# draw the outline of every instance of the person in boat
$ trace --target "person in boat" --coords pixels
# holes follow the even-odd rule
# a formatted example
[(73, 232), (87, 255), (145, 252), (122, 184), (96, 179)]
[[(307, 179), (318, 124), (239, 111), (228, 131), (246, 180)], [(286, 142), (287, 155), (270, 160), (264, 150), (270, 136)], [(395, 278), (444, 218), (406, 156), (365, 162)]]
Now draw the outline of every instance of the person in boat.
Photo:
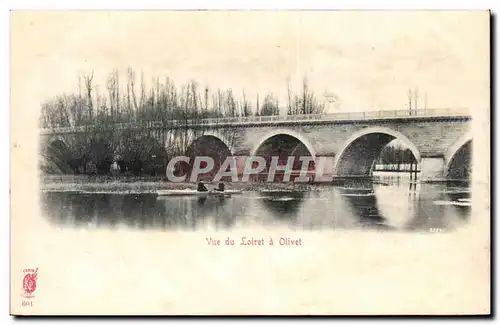
[(225, 188), (225, 187), (224, 183), (220, 182), (218, 185), (218, 186), (215, 190), (215, 191), (224, 192)]
[(197, 191), (200, 192), (207, 192), (208, 190), (202, 181), (201, 180), (198, 184)]

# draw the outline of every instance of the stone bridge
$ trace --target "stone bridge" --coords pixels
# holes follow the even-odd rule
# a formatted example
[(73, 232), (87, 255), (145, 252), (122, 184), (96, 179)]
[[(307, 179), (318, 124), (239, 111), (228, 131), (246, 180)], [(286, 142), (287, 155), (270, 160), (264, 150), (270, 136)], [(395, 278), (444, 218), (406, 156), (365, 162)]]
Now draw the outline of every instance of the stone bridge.
[[(237, 158), (239, 167), (250, 156), (259, 156), (272, 152), (285, 152), (289, 155), (299, 153), (312, 156), (321, 166), (324, 174), (336, 177), (348, 177), (371, 176), (374, 162), (384, 146), (396, 138), (410, 149), (419, 167), (421, 180), (463, 179), (465, 169), (470, 169), (470, 156), (472, 148), (471, 117), (467, 109), (426, 109), (420, 110), (375, 111), (354, 113), (341, 113), (313, 115), (277, 116), (260, 116), (177, 121), (151, 122), (140, 124), (120, 124), (113, 126), (113, 130), (132, 129), (138, 132), (146, 132), (163, 141), (177, 136), (181, 129), (191, 147), (208, 155), (211, 150), (221, 149)], [(42, 129), (40, 134), (42, 150), (58, 140), (69, 146), (74, 136), (83, 132), (82, 127)]]

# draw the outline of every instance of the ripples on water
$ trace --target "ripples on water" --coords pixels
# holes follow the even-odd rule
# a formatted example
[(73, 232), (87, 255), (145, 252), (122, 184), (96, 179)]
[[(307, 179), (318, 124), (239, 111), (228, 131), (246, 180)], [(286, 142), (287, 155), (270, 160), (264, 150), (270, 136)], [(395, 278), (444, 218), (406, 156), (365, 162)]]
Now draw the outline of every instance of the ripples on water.
[(185, 196), (169, 197), (152, 194), (83, 193), (71, 192), (47, 192), (42, 194), (43, 215), (59, 226), (126, 228), (178, 230), (196, 230), (208, 227), (219, 229), (241, 228), (252, 226), (280, 225), (294, 229), (312, 230), (317, 229), (360, 229), (433, 231), (437, 232), (454, 229), (468, 223), (470, 211), (470, 192), (468, 187), (445, 184), (412, 184), (404, 174), (391, 177), (380, 177), (375, 181), (351, 181), (341, 186), (323, 186), (311, 187), (309, 191), (293, 191), (285, 192), (273, 191), (247, 192), (229, 197), (199, 197)]

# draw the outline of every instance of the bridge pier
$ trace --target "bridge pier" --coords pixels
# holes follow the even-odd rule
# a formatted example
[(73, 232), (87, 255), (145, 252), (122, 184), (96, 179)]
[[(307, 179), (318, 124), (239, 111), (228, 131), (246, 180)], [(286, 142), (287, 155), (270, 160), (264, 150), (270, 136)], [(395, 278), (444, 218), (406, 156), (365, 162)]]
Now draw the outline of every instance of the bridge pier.
[(247, 155), (234, 155), (236, 159), (237, 174), (239, 179), (241, 179), (242, 176), (244, 171), (246, 161), (249, 156)]
[(444, 174), (445, 168), (445, 161), (443, 157), (422, 157), (420, 164), (420, 179), (422, 182), (445, 181), (446, 179)]
[(323, 155), (317, 155), (315, 158), (315, 179), (314, 177), (315, 182), (330, 182), (333, 180), (334, 168), (334, 154), (325, 154)]

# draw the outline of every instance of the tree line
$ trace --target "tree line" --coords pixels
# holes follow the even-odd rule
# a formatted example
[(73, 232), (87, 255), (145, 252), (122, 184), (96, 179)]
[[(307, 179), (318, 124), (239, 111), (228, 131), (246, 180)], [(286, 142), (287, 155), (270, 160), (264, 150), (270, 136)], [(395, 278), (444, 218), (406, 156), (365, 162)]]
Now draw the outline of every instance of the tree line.
[(396, 146), (389, 144), (382, 149), (378, 159), (377, 160), (377, 164), (405, 164), (416, 163), (415, 158), (413, 154), (410, 149), (401, 147), (402, 146)]
[[(244, 90), (239, 97), (231, 88), (212, 91), (206, 86), (202, 89), (196, 81), (190, 81), (186, 84), (178, 87), (171, 78), (153, 78), (151, 85), (147, 87), (142, 72), (137, 85), (137, 76), (135, 71), (129, 68), (123, 82), (119, 70), (112, 71), (108, 76), (104, 93), (94, 82), (94, 72), (78, 77), (79, 93), (59, 94), (42, 103), (40, 123), (41, 128), (77, 126), (100, 123), (110, 123), (152, 121), (160, 121), (225, 117), (266, 116), (280, 114), (280, 102), (277, 96), (270, 92), (260, 99), (258, 93), (255, 102), (249, 99)], [(320, 114), (324, 112), (325, 106), (308, 87), (308, 78), (304, 77), (300, 91), (294, 93), (288, 85), (288, 97), (286, 103), (286, 114), (290, 115), (305, 114)]]
[[(137, 176), (144, 175), (164, 175), (166, 163), (171, 157), (184, 154), (188, 148), (191, 140), (188, 129), (171, 130), (173, 135), (167, 137), (163, 131), (162, 138), (148, 132), (137, 132), (131, 128), (112, 128), (118, 123), (129, 123), (133, 125), (155, 121), (192, 120), (196, 121), (206, 118), (215, 118), (280, 115), (280, 101), (274, 93), (266, 93), (262, 100), (257, 94), (255, 102), (248, 98), (244, 91), (239, 96), (231, 88), (211, 90), (207, 87), (202, 87), (194, 80), (178, 87), (172, 79), (168, 77), (161, 79), (157, 77), (147, 86), (142, 72), (139, 77), (135, 71), (129, 67), (124, 78), (117, 69), (108, 74), (104, 89), (95, 83), (93, 72), (78, 77), (78, 92), (59, 94), (41, 103), (40, 128), (81, 127), (83, 131), (75, 135), (69, 145), (53, 144), (42, 154), (46, 159), (41, 169), (47, 173), (86, 174), (106, 174), (116, 171)], [(307, 78), (303, 78), (301, 89), (297, 92), (292, 91), (289, 85), (286, 103), (286, 115), (306, 114), (320, 114), (324, 112), (325, 106), (309, 88)]]

